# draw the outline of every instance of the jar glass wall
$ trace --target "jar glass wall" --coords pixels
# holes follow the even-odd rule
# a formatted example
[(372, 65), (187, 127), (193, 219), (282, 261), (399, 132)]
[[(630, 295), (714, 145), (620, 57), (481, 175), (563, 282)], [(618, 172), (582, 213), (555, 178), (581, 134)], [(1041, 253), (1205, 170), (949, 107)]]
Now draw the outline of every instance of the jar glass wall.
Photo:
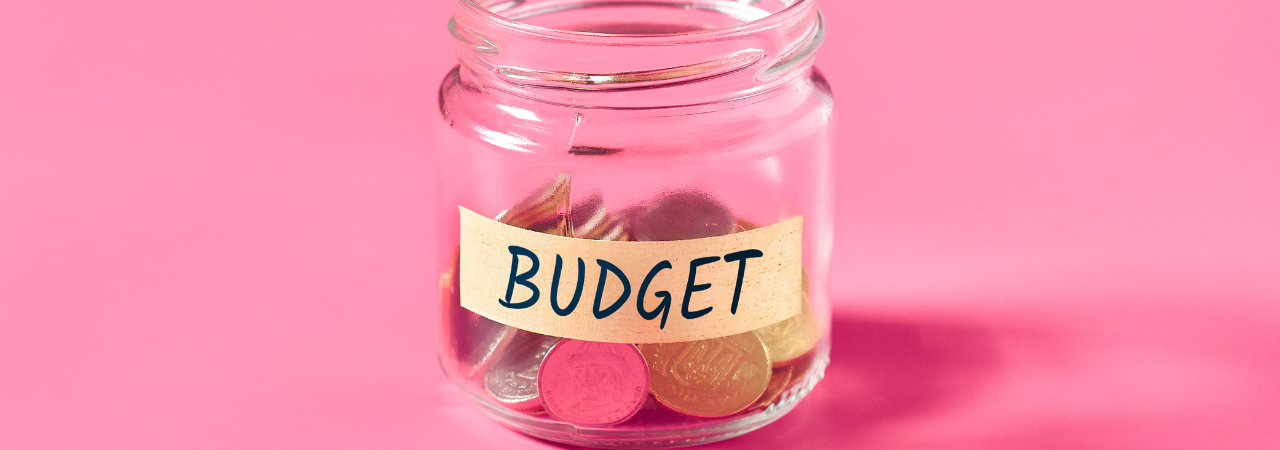
[[(439, 108), (448, 129), (437, 140), (438, 226), (436, 265), (441, 276), (442, 339), (441, 364), (448, 376), (493, 418), (507, 426), (543, 439), (588, 446), (673, 446), (724, 439), (758, 428), (785, 414), (817, 383), (827, 362), (830, 318), (827, 284), (832, 214), (830, 156), (831, 91), (811, 64), (822, 35), (822, 20), (811, 0), (794, 2), (526, 0), (479, 4), (463, 0), (449, 27), (457, 43), (460, 64), (440, 84)], [(461, 207), (510, 226), (569, 238), (617, 242), (689, 241), (748, 232), (800, 217), (798, 314), (745, 333), (687, 342), (596, 343), (546, 334), (499, 322), (464, 307)], [(590, 349), (615, 364), (642, 370), (595, 373), (572, 361)], [(548, 395), (555, 383), (577, 393), (597, 389), (597, 399), (566, 399)], [(570, 294), (574, 262), (568, 259), (562, 302)], [(677, 305), (686, 287), (696, 286), (693, 278), (671, 291)], [(629, 384), (644, 385), (642, 395), (623, 394)], [(644, 274), (628, 274), (637, 289)], [(554, 262), (543, 257), (544, 271)]]

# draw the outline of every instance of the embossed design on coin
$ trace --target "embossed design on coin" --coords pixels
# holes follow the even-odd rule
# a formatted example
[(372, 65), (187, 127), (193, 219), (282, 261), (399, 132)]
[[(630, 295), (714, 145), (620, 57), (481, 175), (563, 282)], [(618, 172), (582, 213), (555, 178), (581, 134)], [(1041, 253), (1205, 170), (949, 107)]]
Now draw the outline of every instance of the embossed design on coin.
[(772, 325), (761, 328), (754, 331), (764, 343), (768, 350), (775, 367), (781, 366), (789, 363), (810, 351), (817, 343), (819, 335), (809, 304), (808, 295), (804, 294), (802, 310), (800, 314)]
[(527, 332), (519, 331), (508, 346), (506, 350), (487, 371), (485, 377), (485, 390), (497, 402), (513, 410), (528, 411), (539, 409), (542, 405), (538, 399), (537, 377), (541, 363), (548, 351), (558, 342), (559, 338)]
[(561, 420), (579, 425), (607, 425), (619, 423), (632, 417), (644, 405), (649, 389), (649, 371), (642, 356), (635, 346), (628, 344), (605, 343), (563, 339), (551, 349), (543, 360), (537, 380), (541, 402), (550, 413)]
[(720, 338), (688, 342), (657, 344), (640, 344), (639, 349), (650, 365), (651, 391), (659, 402), (681, 413), (703, 417), (717, 417), (730, 415), (752, 406), (765, 390), (771, 378), (771, 362), (765, 346), (754, 333), (749, 332)]

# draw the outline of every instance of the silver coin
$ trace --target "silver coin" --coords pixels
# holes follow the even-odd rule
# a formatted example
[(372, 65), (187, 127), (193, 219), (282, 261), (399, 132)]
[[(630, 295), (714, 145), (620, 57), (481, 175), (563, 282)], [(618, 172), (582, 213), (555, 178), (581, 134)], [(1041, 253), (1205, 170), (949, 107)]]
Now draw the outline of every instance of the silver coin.
[(515, 410), (528, 411), (541, 408), (537, 384), (539, 368), (548, 351), (561, 339), (520, 330), (505, 351), (487, 371), (485, 375), (485, 388), (490, 397), (502, 405)]

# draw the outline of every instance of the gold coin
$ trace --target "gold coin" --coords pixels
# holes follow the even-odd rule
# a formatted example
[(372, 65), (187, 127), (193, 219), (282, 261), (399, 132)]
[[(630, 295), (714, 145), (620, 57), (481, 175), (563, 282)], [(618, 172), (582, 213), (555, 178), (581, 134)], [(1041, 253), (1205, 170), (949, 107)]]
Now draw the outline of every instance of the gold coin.
[(744, 333), (720, 338), (688, 342), (638, 345), (649, 366), (651, 383), (650, 388), (655, 399), (667, 407), (684, 414), (701, 417), (718, 417), (731, 415), (752, 406), (765, 390), (771, 378), (771, 364), (767, 350), (755, 333)]
[(799, 315), (753, 331), (760, 338), (768, 349), (771, 358), (775, 367), (788, 364), (810, 351), (817, 343), (819, 335), (809, 303), (807, 292), (802, 299), (802, 310)]
[[(802, 272), (802, 311), (799, 315), (772, 325), (756, 330), (758, 334), (769, 350), (774, 366), (778, 367), (789, 364), (812, 349), (820, 336), (809, 307), (808, 290), (808, 279), (807, 272)], [(754, 223), (738, 218), (735, 223), (735, 232), (748, 231), (759, 227)]]

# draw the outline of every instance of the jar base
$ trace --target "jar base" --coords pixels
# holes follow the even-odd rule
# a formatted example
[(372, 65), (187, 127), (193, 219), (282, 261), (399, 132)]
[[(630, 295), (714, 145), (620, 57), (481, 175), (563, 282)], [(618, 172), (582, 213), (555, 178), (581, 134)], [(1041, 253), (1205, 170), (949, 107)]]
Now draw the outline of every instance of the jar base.
[[(708, 422), (701, 418), (692, 420), (656, 405), (646, 405), (646, 410), (630, 421), (652, 422), (636, 426), (580, 427), (554, 420), (545, 414), (531, 415), (511, 410), (495, 404), (488, 400), (469, 394), (487, 415), (504, 426), (533, 437), (559, 443), (596, 448), (671, 448), (715, 442), (739, 436), (769, 424), (786, 414), (823, 379), (828, 360), (825, 354), (812, 365), (808, 374), (799, 382), (782, 392), (774, 402), (746, 416)], [(642, 417), (647, 411), (651, 416)], [(664, 415), (668, 422), (663, 423)]]

